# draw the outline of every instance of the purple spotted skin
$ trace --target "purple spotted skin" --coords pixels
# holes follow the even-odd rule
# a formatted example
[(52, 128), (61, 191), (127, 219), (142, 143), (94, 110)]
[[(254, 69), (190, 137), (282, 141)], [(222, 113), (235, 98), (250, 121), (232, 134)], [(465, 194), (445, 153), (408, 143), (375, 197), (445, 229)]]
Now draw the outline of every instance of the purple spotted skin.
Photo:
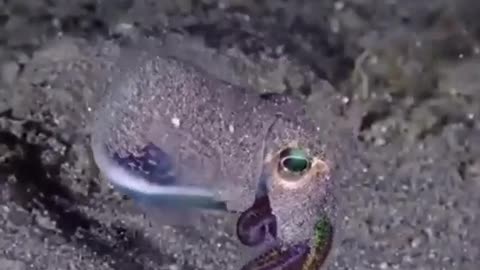
[[(175, 169), (175, 164), (171, 156), (160, 148), (153, 144), (149, 143), (135, 154), (130, 153), (122, 156), (115, 152), (111, 153), (111, 158), (115, 165), (124, 169), (134, 175), (140, 177), (144, 180), (157, 186), (174, 186), (181, 182), (179, 176), (172, 173)], [(202, 197), (190, 197), (178, 196), (174, 194), (168, 195), (150, 194), (133, 190), (113, 183), (119, 191), (145, 206), (162, 206), (179, 209), (181, 208), (212, 209), (226, 211), (226, 206), (224, 202)]]
[(263, 196), (256, 199), (254, 203), (251, 207), (241, 214), (237, 222), (237, 235), (239, 239), (244, 245), (252, 247), (261, 245), (269, 247), (263, 253), (247, 262), (240, 270), (300, 270), (298, 269), (313, 270), (319, 269), (324, 265), (332, 246), (334, 230), (329, 220), (327, 226), (323, 227), (323, 243), (316, 243), (314, 247), (311, 246), (311, 242), (307, 239), (303, 242), (299, 242), (293, 245), (283, 243), (277, 239), (277, 226), (276, 219), (272, 212), (270, 205), (268, 196)]
[(149, 143), (140, 151), (140, 155), (129, 154), (126, 156), (122, 157), (117, 153), (113, 153), (113, 160), (120, 166), (150, 182), (160, 185), (171, 185), (175, 184), (175, 177), (170, 173), (173, 167), (173, 163), (171, 158), (168, 154), (158, 147), (151, 143)]
[(269, 236), (273, 239), (277, 237), (276, 226), (277, 226), (275, 218), (271, 211), (267, 196), (263, 196), (255, 201), (252, 206), (241, 214), (237, 223), (237, 235), (241, 243), (248, 246), (256, 246), (265, 242)]
[(242, 267), (241, 270), (298, 270), (302, 268), (310, 252), (310, 249), (307, 243), (301, 243), (285, 248), (279, 245), (273, 247), (268, 250), (259, 256)]
[(276, 240), (277, 234), (276, 230), (277, 226), (275, 217), (270, 206), (268, 196), (263, 196), (256, 199), (252, 206), (241, 214), (237, 222), (237, 235), (239, 239), (244, 245), (252, 247), (262, 245), (270, 246), (269, 248), (261, 254), (244, 265), (240, 270), (290, 270), (301, 269), (307, 259), (310, 249), (307, 243), (300, 243), (293, 246), (283, 247)]

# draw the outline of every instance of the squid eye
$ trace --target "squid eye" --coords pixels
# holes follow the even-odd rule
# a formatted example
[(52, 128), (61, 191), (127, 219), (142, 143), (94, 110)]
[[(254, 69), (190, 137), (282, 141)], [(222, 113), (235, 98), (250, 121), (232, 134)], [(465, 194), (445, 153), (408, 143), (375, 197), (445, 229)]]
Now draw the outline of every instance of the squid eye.
[(307, 153), (303, 150), (298, 148), (286, 148), (280, 152), (279, 157), (279, 168), (281, 173), (286, 174), (286, 176), (290, 176), (295, 177), (301, 176), (310, 169), (311, 165), (311, 160)]

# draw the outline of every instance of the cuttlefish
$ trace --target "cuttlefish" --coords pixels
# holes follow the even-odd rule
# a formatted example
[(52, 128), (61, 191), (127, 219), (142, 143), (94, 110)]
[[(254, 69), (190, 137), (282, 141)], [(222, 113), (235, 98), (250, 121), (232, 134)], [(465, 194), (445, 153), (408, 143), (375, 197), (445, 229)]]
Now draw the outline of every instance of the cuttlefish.
[(334, 232), (335, 200), (332, 192), (334, 187), (328, 155), (317, 135), (318, 128), (314, 120), (309, 117), (301, 100), (289, 95), (260, 95), (255, 91), (233, 85), (209, 75), (196, 65), (175, 57), (162, 55), (148, 49), (129, 48), (125, 50), (115, 70), (111, 75), (112, 81), (107, 94), (97, 110), (92, 145), (95, 160), (102, 173), (114, 186), (140, 204), (168, 211), (197, 211), (208, 210), (240, 213), (236, 228), (238, 238), (245, 246), (260, 247), (258, 253), (243, 264), (243, 270), (304, 269), (320, 269), (329, 252)]

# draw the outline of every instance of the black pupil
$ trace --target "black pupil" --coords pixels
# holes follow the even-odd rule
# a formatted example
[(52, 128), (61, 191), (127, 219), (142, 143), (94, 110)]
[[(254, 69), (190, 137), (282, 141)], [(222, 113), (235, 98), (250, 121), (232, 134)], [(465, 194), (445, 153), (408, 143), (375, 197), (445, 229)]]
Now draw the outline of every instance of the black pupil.
[(309, 160), (308, 160), (305, 152), (301, 150), (297, 149), (285, 149), (281, 154), (282, 166), (289, 171), (296, 173), (299, 173), (305, 171), (309, 166)]

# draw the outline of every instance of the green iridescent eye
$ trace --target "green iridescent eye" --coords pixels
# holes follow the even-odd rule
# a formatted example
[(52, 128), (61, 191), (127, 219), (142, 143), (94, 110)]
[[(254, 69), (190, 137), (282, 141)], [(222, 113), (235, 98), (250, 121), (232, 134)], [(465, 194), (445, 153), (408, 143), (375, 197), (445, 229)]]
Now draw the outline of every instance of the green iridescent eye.
[(310, 159), (306, 152), (301, 149), (295, 148), (287, 148), (280, 153), (280, 165), (283, 170), (295, 174), (301, 174), (310, 169), (311, 164)]

